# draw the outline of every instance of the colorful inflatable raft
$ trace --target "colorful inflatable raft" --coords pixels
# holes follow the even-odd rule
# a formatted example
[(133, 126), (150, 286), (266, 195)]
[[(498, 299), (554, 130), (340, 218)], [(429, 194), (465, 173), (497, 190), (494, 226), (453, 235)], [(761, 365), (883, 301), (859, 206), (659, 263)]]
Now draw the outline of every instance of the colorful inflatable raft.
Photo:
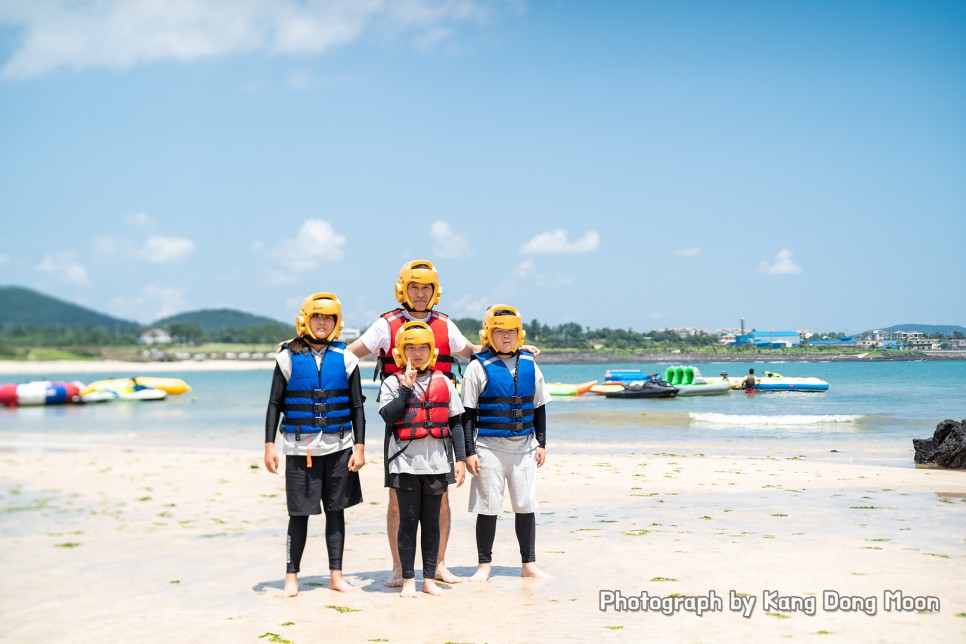
[(84, 384), (77, 382), (34, 381), (20, 384), (11, 383), (0, 386), (0, 404), (8, 406), (28, 406), (62, 404), (74, 402)]

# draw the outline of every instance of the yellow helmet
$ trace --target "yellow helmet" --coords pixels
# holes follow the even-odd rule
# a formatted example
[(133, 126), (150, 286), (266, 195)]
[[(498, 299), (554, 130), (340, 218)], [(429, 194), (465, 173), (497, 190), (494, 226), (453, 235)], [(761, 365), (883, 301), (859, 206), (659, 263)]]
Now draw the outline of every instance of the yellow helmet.
[(392, 354), (397, 366), (403, 369), (406, 365), (405, 347), (409, 345), (424, 344), (429, 344), (430, 348), (429, 357), (422, 365), (414, 365), (418, 372), (435, 366), (439, 352), (436, 348), (434, 334), (428, 325), (419, 321), (409, 321), (402, 326), (396, 334), (395, 343)]
[[(344, 325), (341, 313), (341, 304), (338, 298), (332, 293), (323, 292), (314, 294), (307, 297), (302, 302), (299, 313), (296, 319), (296, 331), (301, 336), (309, 336), (314, 339), (327, 342), (333, 341), (339, 337)], [(335, 325), (331, 334), (326, 338), (317, 338), (311, 330), (309, 322), (314, 315), (330, 315), (335, 317)]]
[(519, 349), (523, 344), (526, 333), (523, 328), (522, 318), (516, 309), (508, 305), (498, 304), (488, 308), (483, 319), (483, 328), (479, 333), (482, 346), (493, 348), (491, 332), (496, 329), (509, 330), (516, 329), (518, 333), (517, 345), (514, 350)]
[(408, 310), (413, 310), (413, 304), (409, 298), (408, 291), (408, 284), (413, 283), (431, 284), (434, 289), (434, 295), (427, 305), (427, 309), (431, 309), (439, 302), (441, 291), (438, 280), (438, 274), (433, 264), (427, 260), (415, 260), (405, 264), (400, 271), (399, 277), (395, 287), (395, 295), (397, 302), (404, 304)]

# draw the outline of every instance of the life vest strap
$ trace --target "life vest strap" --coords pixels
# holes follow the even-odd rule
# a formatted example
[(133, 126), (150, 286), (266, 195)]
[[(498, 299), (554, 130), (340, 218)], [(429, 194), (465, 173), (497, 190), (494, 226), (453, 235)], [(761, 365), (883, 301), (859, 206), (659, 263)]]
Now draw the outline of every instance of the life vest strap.
[(286, 404), (284, 407), (285, 411), (312, 412), (316, 414), (321, 415), (328, 411), (337, 411), (350, 409), (350, 403), (346, 402), (344, 403), (321, 403), (299, 404)]
[(312, 389), (314, 390), (296, 391), (285, 391), (286, 398), (309, 398), (317, 400), (338, 397), (344, 397), (349, 395), (349, 389), (326, 390), (322, 389)]
[(479, 405), (489, 405), (493, 404), (508, 405), (516, 405), (533, 404), (534, 396), (521, 396), (517, 395), (503, 397), (491, 396), (481, 397), (477, 400)]
[(514, 408), (514, 409), (505, 410), (493, 409), (479, 409), (479, 417), (521, 418), (529, 418), (533, 416), (533, 409)]
[(517, 421), (510, 423), (502, 423), (479, 421), (474, 426), (480, 430), (499, 430), (520, 433), (528, 433), (533, 430), (534, 426), (532, 420), (528, 421)]

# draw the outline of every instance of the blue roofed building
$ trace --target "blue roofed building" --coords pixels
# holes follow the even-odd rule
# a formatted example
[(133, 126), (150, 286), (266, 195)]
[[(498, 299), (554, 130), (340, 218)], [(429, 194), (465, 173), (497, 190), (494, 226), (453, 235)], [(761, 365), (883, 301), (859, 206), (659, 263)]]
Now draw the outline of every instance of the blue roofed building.
[(797, 346), (801, 343), (801, 335), (796, 331), (753, 331), (743, 335), (737, 335), (734, 344), (737, 346), (753, 346), (759, 349), (776, 349)]

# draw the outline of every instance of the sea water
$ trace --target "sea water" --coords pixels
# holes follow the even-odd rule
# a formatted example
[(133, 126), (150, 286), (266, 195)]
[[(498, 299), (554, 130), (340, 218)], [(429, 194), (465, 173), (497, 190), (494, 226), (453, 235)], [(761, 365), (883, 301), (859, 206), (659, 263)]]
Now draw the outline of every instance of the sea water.
[[(913, 467), (911, 439), (931, 436), (937, 423), (945, 418), (966, 419), (966, 361), (925, 361), (919, 362), (697, 363), (704, 377), (744, 376), (752, 366), (759, 374), (767, 370), (791, 377), (817, 377), (830, 383), (827, 392), (759, 392), (751, 396), (739, 390), (720, 395), (659, 399), (610, 399), (590, 393), (579, 397), (555, 397), (548, 409), (548, 438), (551, 448), (632, 450), (671, 444), (699, 450), (707, 446), (776, 446), (789, 441), (830, 453), (846, 453), (856, 444), (863, 444), (868, 452), (898, 455), (879, 459), (903, 467)], [(186, 379), (192, 391), (157, 402), (115, 401), (101, 404), (0, 408), (0, 448), (21, 450), (72, 449), (101, 445), (116, 445), (133, 449), (227, 448), (261, 453), (264, 436), (265, 414), (272, 373), (269, 368), (246, 371), (206, 371), (159, 374)], [(542, 364), (547, 382), (577, 383), (592, 380), (603, 381), (606, 369), (640, 369), (646, 373), (663, 373), (668, 364)], [(369, 442), (381, 443), (384, 428), (377, 412), (376, 389), (365, 389)], [(45, 373), (43, 379), (89, 381), (148, 374)], [(0, 375), (0, 383), (23, 382), (41, 377)], [(362, 369), (364, 381), (371, 379), (371, 367)]]

